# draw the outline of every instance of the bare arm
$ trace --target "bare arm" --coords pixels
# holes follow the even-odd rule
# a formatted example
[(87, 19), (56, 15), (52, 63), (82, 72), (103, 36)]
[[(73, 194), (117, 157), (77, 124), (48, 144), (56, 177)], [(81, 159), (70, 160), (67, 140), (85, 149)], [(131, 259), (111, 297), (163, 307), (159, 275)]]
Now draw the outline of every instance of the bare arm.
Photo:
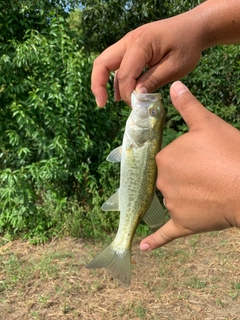
[[(204, 49), (217, 45), (222, 44), (240, 43), (240, 0), (209, 0), (195, 8), (183, 14), (171, 18), (158, 21), (144, 25), (130, 32), (119, 41), (107, 49), (95, 60), (92, 72), (92, 89), (99, 107), (103, 107), (106, 103), (107, 99), (106, 85), (111, 71), (116, 71), (115, 84), (115, 94), (116, 100), (122, 99), (130, 105), (130, 95), (134, 88), (145, 91), (152, 92), (161, 86), (169, 82), (177, 80), (191, 72), (196, 66)], [(149, 69), (145, 74), (141, 76), (142, 71), (147, 65)]]
[(204, 42), (204, 49), (218, 45), (225, 44), (240, 44), (240, 1), (236, 0), (208, 0), (201, 5), (192, 10), (200, 13), (203, 19), (203, 24), (205, 24), (205, 30), (206, 34)]

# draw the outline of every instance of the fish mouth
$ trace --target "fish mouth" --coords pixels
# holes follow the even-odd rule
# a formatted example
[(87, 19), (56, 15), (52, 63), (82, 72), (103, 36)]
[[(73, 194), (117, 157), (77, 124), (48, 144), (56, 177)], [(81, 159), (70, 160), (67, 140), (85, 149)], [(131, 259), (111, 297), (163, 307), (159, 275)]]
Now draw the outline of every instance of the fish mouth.
[(159, 101), (160, 103), (161, 97), (162, 99), (161, 94), (157, 93), (138, 93), (135, 91), (133, 91), (131, 97), (131, 101), (132, 111), (130, 116), (128, 120), (129, 125), (133, 128), (133, 127), (138, 128), (142, 130), (149, 130), (149, 123), (148, 119), (149, 117), (148, 113), (148, 109), (151, 104)]
[(136, 100), (136, 101), (145, 102), (151, 103), (162, 99), (162, 97), (160, 93), (138, 93), (134, 90), (132, 94), (133, 94), (133, 95)]

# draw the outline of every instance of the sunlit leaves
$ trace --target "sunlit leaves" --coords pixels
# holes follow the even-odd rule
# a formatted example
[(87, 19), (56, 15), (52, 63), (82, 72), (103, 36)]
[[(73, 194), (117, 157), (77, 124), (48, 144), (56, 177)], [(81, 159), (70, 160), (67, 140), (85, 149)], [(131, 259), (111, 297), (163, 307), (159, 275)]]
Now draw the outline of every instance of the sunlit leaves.
[[(90, 87), (90, 76), (94, 57), (93, 53), (113, 41), (133, 27), (161, 16), (159, 11), (149, 10), (158, 6), (160, 1), (128, 2), (127, 7), (122, 8), (120, 1), (85, 1), (87, 13), (85, 17), (88, 29), (81, 29), (76, 40), (73, 36), (77, 31), (76, 22), (66, 21), (59, 8), (50, 7), (46, 10), (43, 4), (47, 5), (47, 1), (34, 2), (30, 1), (20, 2), (11, 11), (8, 7), (16, 2), (9, 1), (4, 8), (0, 3), (0, 18), (9, 10), (14, 13), (5, 18), (7, 31), (0, 28), (0, 232), (20, 233), (24, 232), (24, 238), (35, 237), (41, 241), (63, 229), (69, 234), (85, 236), (102, 235), (103, 231), (110, 232), (115, 225), (118, 218), (110, 213), (102, 213), (100, 208), (103, 201), (107, 199), (118, 186), (119, 166), (109, 163), (105, 160), (110, 150), (120, 145), (126, 120), (129, 114), (129, 108), (120, 103), (113, 102), (113, 89), (109, 87), (109, 99), (106, 109), (97, 109)], [(183, 80), (204, 105), (225, 120), (239, 128), (240, 64), (239, 48), (235, 46), (212, 48), (204, 53), (197, 68)], [(169, 86), (160, 89), (168, 112), (164, 135), (164, 146), (189, 129), (171, 104), (169, 97)], [(178, 3), (182, 10), (192, 1), (176, 1), (161, 2), (161, 15), (168, 10), (169, 15), (176, 13), (176, 8), (172, 3)], [(36, 14), (36, 20), (21, 21), (21, 29), (14, 19), (27, 13)], [(85, 48), (81, 46), (84, 39), (90, 53), (86, 54)], [(119, 15), (124, 9), (129, 16)], [(67, 28), (72, 22), (72, 31)], [(91, 15), (99, 20), (91, 20)], [(102, 8), (111, 8), (106, 12)], [(111, 74), (110, 84), (114, 80)], [(84, 38), (89, 32), (89, 39)], [(28, 6), (35, 5), (34, 10)]]
[[(74, 39), (70, 38), (65, 21), (61, 16), (52, 18), (51, 23), (41, 32), (34, 30), (27, 30), (21, 42), (15, 38), (9, 40), (4, 52), (0, 57), (0, 146), (1, 150), (0, 165), (0, 232), (5, 231), (17, 233), (22, 232), (30, 236), (41, 231), (46, 236), (46, 228), (53, 228), (61, 225), (61, 220), (68, 210), (67, 206), (73, 203), (77, 204), (85, 214), (95, 206), (95, 216), (87, 218), (86, 222), (91, 224), (99, 219), (99, 205), (95, 204), (102, 200), (98, 195), (100, 171), (100, 167), (105, 161), (106, 154), (109, 150), (110, 144), (118, 131), (123, 125), (114, 106), (101, 111), (96, 107), (94, 98), (90, 90), (90, 76), (94, 56), (83, 52)], [(63, 198), (66, 212), (61, 212)], [(79, 226), (80, 230), (84, 230), (84, 226)]]

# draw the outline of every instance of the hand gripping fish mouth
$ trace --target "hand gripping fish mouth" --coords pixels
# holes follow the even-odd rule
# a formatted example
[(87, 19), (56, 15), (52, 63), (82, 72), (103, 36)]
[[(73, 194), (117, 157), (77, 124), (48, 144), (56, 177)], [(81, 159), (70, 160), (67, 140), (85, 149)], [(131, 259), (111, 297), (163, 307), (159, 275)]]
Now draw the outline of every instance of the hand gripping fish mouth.
[(111, 162), (121, 162), (120, 177), (120, 187), (102, 206), (103, 211), (120, 211), (120, 217), (118, 231), (112, 243), (85, 267), (90, 268), (104, 268), (124, 286), (129, 286), (131, 281), (131, 251), (132, 241), (141, 219), (152, 228), (157, 228), (165, 223), (165, 212), (156, 194), (156, 184), (157, 170), (155, 161), (155, 157), (161, 148), (163, 129), (165, 118), (165, 111), (161, 101), (161, 94), (142, 94), (133, 92), (131, 97), (132, 101), (132, 110), (127, 121), (123, 139), (122, 146), (115, 149), (108, 155), (107, 160)]

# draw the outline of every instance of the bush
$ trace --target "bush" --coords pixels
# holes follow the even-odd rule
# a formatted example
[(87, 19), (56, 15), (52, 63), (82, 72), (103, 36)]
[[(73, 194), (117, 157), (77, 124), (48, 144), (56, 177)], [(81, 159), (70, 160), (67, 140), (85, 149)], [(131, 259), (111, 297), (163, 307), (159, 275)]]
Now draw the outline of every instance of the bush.
[[(94, 56), (86, 53), (80, 45), (81, 41), (70, 38), (70, 33), (62, 17), (52, 17), (51, 24), (41, 31), (30, 30), (26, 32), (21, 40), (13, 38), (6, 43), (0, 43), (0, 148), (0, 233), (10, 237), (20, 235), (35, 242), (45, 241), (50, 237), (66, 234), (81, 237), (102, 237), (116, 229), (119, 213), (102, 212), (101, 205), (119, 186), (119, 165), (108, 163), (105, 159), (110, 151), (121, 144), (125, 123), (130, 110), (121, 103), (114, 103), (111, 87), (107, 108), (97, 109), (90, 88), (90, 77)], [(223, 46), (210, 49), (205, 52), (197, 68), (182, 80), (207, 108), (239, 129), (239, 91), (240, 59), (238, 46)], [(161, 89), (168, 115), (164, 132), (163, 145), (167, 145), (174, 139), (188, 130), (186, 125), (169, 101), (169, 84)], [(110, 84), (114, 81), (111, 76)]]
[[(239, 46), (235, 45), (231, 45), (227, 46), (220, 46), (209, 49), (203, 53), (203, 55), (198, 65), (191, 74), (182, 79), (185, 84), (204, 106), (227, 122), (239, 129), (240, 129), (240, 55)], [(168, 114), (164, 134), (163, 145), (166, 145), (174, 139), (188, 130), (186, 125), (179, 114), (171, 104), (169, 96), (169, 84), (160, 90), (165, 100), (165, 104)]]
[[(103, 217), (99, 203), (102, 199), (102, 195), (118, 175), (117, 169), (106, 162), (105, 158), (110, 149), (110, 143), (114, 145), (119, 143), (118, 137), (126, 117), (123, 108), (115, 109), (111, 99), (108, 107), (103, 110), (98, 109), (90, 90), (90, 79), (93, 57), (85, 54), (67, 34), (62, 19), (55, 19), (51, 25), (47, 37), (35, 31), (27, 32), (22, 43), (12, 40), (6, 53), (0, 57), (1, 76), (0, 81), (1, 94), (0, 121), (1, 150), (0, 177), (0, 231), (11, 234), (24, 233), (24, 237), (34, 237), (40, 240), (45, 240), (49, 236), (63, 230), (67, 233), (73, 233), (83, 236), (90, 236), (94, 233), (100, 233), (98, 226), (111, 230), (112, 219), (106, 212)], [(99, 187), (99, 182), (105, 187)], [(74, 225), (70, 222), (74, 219)]]

